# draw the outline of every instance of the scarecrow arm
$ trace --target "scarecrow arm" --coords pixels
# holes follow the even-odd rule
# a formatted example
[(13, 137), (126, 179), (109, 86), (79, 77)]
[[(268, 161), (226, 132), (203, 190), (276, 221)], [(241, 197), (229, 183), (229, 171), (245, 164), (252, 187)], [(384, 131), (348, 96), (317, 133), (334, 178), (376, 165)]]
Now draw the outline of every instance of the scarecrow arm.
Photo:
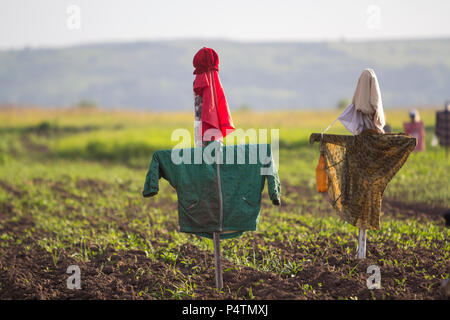
[(349, 142), (353, 141), (354, 137), (355, 136), (340, 135), (328, 134), (312, 133), (310, 136), (310, 144), (312, 144), (315, 142), (319, 142), (330, 143), (338, 145), (345, 147)]
[(151, 197), (157, 194), (159, 190), (160, 168), (159, 157), (158, 159), (157, 153), (153, 153), (152, 160), (148, 171), (146, 177), (144, 187), (144, 189), (142, 193), (143, 197)]

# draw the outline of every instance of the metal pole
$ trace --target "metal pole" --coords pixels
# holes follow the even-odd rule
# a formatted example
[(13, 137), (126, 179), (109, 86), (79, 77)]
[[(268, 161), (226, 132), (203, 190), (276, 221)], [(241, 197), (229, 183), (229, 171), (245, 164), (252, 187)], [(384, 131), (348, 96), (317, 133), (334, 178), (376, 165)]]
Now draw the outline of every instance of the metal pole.
[(220, 243), (220, 232), (215, 232), (213, 233), (214, 253), (215, 275), (216, 284), (216, 288), (220, 290), (223, 289), (223, 283), (222, 268), (221, 264)]
[[(214, 261), (215, 271), (216, 288), (220, 290), (223, 289), (223, 281), (221, 261), (220, 246), (220, 232), (218, 231), (213, 233)], [(196, 107), (198, 107), (197, 104), (198, 102), (200, 107), (198, 110), (196, 109), (194, 125), (194, 137), (195, 147), (202, 147), (202, 141), (201, 114), (201, 102), (196, 100)], [(217, 168), (218, 182), (219, 193), (220, 209), (219, 214), (220, 226), (220, 230), (222, 226), (222, 218), (223, 214), (221, 189), (220, 178), (219, 164), (220, 144), (219, 146), (216, 161)]]
[(221, 149), (220, 151), (221, 146), (220, 141), (218, 147), (216, 154), (217, 177), (219, 198), (219, 231), (213, 233), (214, 251), (215, 266), (216, 284), (216, 288), (220, 290), (223, 288), (223, 282), (221, 262), (220, 247), (220, 231), (222, 231), (223, 213), (223, 203), (221, 186), (220, 171), (220, 159)]
[[(220, 174), (221, 144), (219, 140), (218, 148), (216, 154), (217, 177), (219, 198), (219, 230), (213, 233), (214, 251), (215, 266), (216, 284), (216, 288), (220, 290), (223, 288), (223, 281), (221, 264), (220, 245), (220, 232), (222, 231), (223, 213), (223, 204)], [(213, 77), (212, 72), (208, 72), (208, 76), (214, 92), (213, 97), (215, 101), (216, 107), (218, 104), (216, 95), (215, 84)]]

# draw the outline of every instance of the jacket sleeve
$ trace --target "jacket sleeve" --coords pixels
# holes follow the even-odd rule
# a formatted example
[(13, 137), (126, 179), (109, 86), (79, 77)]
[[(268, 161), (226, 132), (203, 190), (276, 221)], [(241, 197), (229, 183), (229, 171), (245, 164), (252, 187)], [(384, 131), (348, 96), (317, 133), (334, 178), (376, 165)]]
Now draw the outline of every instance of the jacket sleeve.
[(176, 165), (172, 160), (172, 150), (161, 150), (157, 151), (153, 154), (149, 169), (146, 176), (143, 193), (141, 194), (145, 197), (149, 197), (153, 196), (157, 194), (159, 190), (159, 179), (163, 178), (168, 181), (170, 185), (176, 189), (179, 173), (179, 169), (181, 165)]
[(268, 191), (270, 199), (274, 205), (280, 205), (281, 201), (281, 187), (279, 178), (272, 155), (270, 146), (269, 144), (270, 156), (270, 162), (264, 165), (262, 169), (261, 174), (266, 176), (268, 187)]
[(281, 203), (281, 187), (279, 178), (277, 172), (273, 172), (272, 175), (268, 175), (267, 178), (269, 196), (271, 200), (274, 205), (280, 205)]
[(159, 189), (160, 167), (159, 158), (156, 152), (155, 152), (152, 157), (151, 163), (148, 171), (146, 177), (143, 191), (142, 193), (143, 197), (150, 197), (155, 195), (158, 193)]

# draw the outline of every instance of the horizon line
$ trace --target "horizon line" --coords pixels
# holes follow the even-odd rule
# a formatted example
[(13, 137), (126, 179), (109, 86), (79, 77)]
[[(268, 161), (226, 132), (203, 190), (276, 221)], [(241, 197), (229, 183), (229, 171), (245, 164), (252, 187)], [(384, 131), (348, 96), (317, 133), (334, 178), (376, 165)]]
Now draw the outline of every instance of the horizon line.
[(173, 37), (132, 39), (128, 40), (124, 39), (111, 40), (89, 41), (76, 42), (71, 44), (52, 44), (32, 45), (14, 46), (4, 47), (0, 45), (0, 51), (12, 51), (35, 50), (64, 49), (80, 47), (86, 47), (100, 45), (108, 45), (131, 44), (184, 42), (199, 41), (221, 42), (243, 44), (251, 44), (255, 45), (262, 44), (313, 44), (336, 43), (347, 43), (352, 44), (393, 42), (412, 41), (429, 41), (450, 40), (450, 34), (448, 35), (424, 36), (409, 36), (389, 37), (367, 38), (346, 38), (346, 37), (323, 39), (281, 39), (283, 40), (271, 39), (262, 40), (260, 39), (245, 39), (222, 37), (212, 37), (208, 38), (196, 37)]

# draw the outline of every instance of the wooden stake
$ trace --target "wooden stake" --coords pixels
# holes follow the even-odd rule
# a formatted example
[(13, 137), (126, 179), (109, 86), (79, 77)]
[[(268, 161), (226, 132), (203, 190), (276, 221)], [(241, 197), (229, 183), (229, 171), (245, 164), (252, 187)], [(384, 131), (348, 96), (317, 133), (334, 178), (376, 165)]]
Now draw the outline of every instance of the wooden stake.
[(366, 257), (366, 243), (367, 233), (366, 229), (359, 229), (359, 233), (358, 252), (358, 259), (365, 259)]
[(220, 243), (220, 232), (215, 232), (213, 233), (214, 253), (215, 273), (216, 283), (216, 288), (220, 290), (223, 289), (223, 284), (222, 269), (221, 264)]

